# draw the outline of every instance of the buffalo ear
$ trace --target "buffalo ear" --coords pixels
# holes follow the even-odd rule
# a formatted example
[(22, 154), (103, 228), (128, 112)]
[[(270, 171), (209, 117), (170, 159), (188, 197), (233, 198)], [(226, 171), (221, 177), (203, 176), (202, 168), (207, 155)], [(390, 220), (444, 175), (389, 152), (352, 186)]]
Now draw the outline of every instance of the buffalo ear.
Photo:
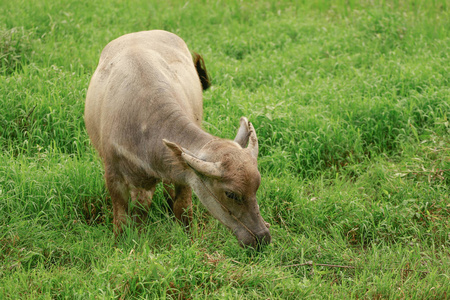
[(249, 150), (253, 157), (257, 158), (259, 149), (258, 145), (258, 141), (257, 137), (256, 132), (253, 126), (245, 117), (241, 117), (240, 122), (240, 127), (236, 136), (234, 140), (237, 143), (243, 148), (247, 148)]
[(248, 148), (251, 154), (254, 158), (257, 158), (259, 150), (258, 142), (258, 138), (257, 137), (256, 132), (252, 124), (250, 122), (248, 123), (249, 127), (249, 132), (250, 130), (248, 145), (247, 150)]
[(168, 148), (180, 159), (189, 167), (197, 172), (209, 177), (218, 178), (222, 177), (222, 173), (219, 161), (216, 163), (204, 161), (198, 158), (192, 153), (188, 150), (182, 147), (177, 144), (164, 139), (162, 140)]
[(163, 139), (164, 144), (178, 157), (181, 157), (181, 155), (184, 151), (184, 149), (182, 147), (175, 143), (169, 141), (165, 139)]
[(247, 145), (249, 138), (250, 132), (249, 127), (249, 123), (246, 117), (241, 117), (240, 122), (240, 127), (234, 140), (237, 143), (243, 148), (245, 148)]

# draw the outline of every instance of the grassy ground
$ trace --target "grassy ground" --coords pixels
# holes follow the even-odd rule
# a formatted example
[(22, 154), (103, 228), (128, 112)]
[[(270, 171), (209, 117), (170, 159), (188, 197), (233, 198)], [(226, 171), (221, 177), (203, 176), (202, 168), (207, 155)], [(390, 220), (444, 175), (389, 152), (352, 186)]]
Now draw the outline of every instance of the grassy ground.
[[(442, 299), (450, 297), (450, 78), (450, 15), (447, 1), (330, 1), (125, 1), (19, 0), (0, 3), (0, 299), (63, 298), (286, 299), (305, 298)], [(147, 223), (141, 231), (131, 226), (117, 242), (112, 235), (112, 209), (103, 183), (101, 163), (89, 143), (82, 118), (86, 89), (102, 49), (109, 41), (128, 32), (162, 28), (180, 35), (192, 49), (203, 54), (214, 85), (204, 96), (204, 128), (215, 135), (233, 139), (240, 116), (247, 116), (254, 123), (260, 142), (259, 166), (264, 180), (258, 194), (262, 215), (271, 225), (273, 243), (260, 253), (240, 249), (234, 237), (195, 201), (193, 234), (187, 236), (168, 214), (159, 188)]]

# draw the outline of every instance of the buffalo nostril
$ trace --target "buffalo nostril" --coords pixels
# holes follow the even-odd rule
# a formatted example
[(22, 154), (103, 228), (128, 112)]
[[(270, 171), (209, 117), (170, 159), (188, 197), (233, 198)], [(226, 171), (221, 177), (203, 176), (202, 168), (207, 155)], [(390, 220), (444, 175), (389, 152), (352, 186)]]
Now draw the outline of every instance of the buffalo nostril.
[(265, 226), (260, 228), (260, 230), (256, 232), (249, 231), (242, 228), (237, 229), (234, 233), (238, 240), (241, 247), (245, 248), (249, 247), (255, 250), (261, 250), (265, 246), (271, 243), (271, 236), (269, 231)]
[(255, 244), (257, 250), (261, 250), (262, 248), (263, 247), (271, 243), (271, 236), (268, 230), (255, 236), (255, 240), (256, 246)]

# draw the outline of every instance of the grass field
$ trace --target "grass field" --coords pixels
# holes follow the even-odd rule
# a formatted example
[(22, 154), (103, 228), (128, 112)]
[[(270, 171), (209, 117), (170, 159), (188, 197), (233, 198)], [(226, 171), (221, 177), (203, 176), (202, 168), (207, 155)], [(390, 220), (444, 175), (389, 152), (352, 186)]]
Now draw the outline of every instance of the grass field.
[[(165, 298), (172, 299), (441, 299), (450, 298), (450, 18), (448, 1), (403, 0), (369, 1), (241, 1), (237, 0), (197, 1), (16, 0), (0, 2), (0, 299), (145, 299)], [(247, 116), (256, 128), (260, 144), (259, 165), (263, 181), (257, 196), (263, 217), (271, 224), (273, 243), (260, 252), (241, 249), (233, 235), (194, 200), (194, 223), (192, 233), (188, 236), (167, 212), (161, 188), (157, 190), (148, 221), (142, 229), (130, 226), (117, 241), (112, 234), (112, 207), (104, 185), (102, 165), (88, 140), (83, 121), (84, 100), (89, 81), (104, 45), (124, 33), (160, 28), (176, 33), (186, 41), (191, 50), (203, 54), (214, 86), (204, 94), (204, 129), (219, 137), (234, 138), (241, 116)]]

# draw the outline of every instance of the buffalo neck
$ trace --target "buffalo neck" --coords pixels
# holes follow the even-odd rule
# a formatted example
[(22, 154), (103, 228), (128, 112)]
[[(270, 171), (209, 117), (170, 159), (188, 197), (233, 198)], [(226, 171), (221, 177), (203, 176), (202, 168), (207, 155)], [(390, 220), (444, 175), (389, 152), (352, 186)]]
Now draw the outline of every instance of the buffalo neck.
[(157, 139), (150, 142), (148, 146), (150, 165), (154, 168), (156, 172), (162, 179), (166, 179), (173, 182), (183, 183), (187, 182), (188, 171), (175, 158), (173, 154), (162, 141), (164, 139), (177, 144), (191, 153), (197, 154), (204, 145), (217, 138), (201, 129), (199, 125), (182, 114), (177, 116), (173, 114), (165, 120), (166, 125), (165, 125), (163, 133), (162, 131), (154, 135)]

